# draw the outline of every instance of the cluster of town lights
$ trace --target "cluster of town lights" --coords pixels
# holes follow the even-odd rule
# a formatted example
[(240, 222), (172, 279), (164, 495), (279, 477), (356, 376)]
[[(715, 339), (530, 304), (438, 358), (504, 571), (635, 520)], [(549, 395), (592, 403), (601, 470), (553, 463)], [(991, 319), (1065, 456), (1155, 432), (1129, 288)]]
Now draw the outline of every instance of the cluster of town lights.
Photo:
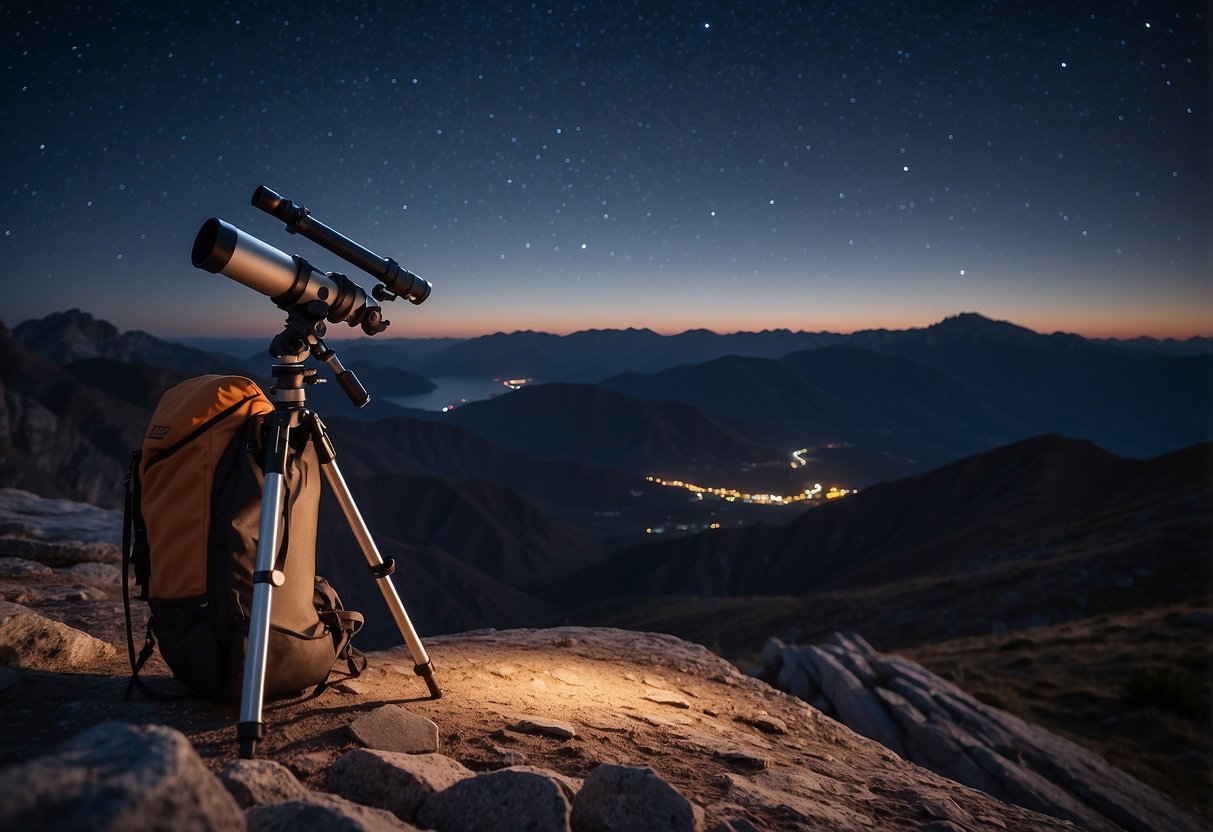
[(685, 489), (696, 494), (701, 500), (705, 494), (715, 496), (730, 502), (738, 501), (756, 504), (779, 505), (789, 504), (823, 497), (827, 500), (834, 500), (850, 494), (853, 490), (832, 486), (823, 492), (823, 486), (819, 483), (795, 495), (782, 495), (762, 493), (748, 493), (728, 488), (702, 486), (678, 480), (666, 480), (650, 475), (647, 480), (661, 486)]

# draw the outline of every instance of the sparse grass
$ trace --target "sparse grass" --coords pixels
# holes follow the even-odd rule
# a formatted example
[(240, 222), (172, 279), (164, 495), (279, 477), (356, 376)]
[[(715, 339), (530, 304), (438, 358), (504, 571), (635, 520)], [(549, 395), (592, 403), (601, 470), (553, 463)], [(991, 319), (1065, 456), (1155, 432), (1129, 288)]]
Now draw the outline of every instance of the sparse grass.
[(995, 685), (973, 689), (970, 693), (973, 697), (984, 704), (1007, 712), (1026, 720), (1032, 720), (1031, 707), (1019, 693), (1016, 688), (1003, 685)]
[(1197, 677), (1183, 667), (1150, 665), (1128, 669), (1120, 686), (1120, 694), (1126, 703), (1135, 707), (1151, 708), (1198, 722), (1208, 720), (1210, 713), (1210, 702)]
[(1035, 646), (1031, 640), (1024, 638), (1013, 638), (998, 645), (997, 649), (1000, 651), (1008, 651), (1025, 649), (1029, 649)]
[[(1104, 614), (1062, 625), (1009, 633), (1001, 636), (969, 637), (899, 651), (988, 704), (1005, 710), (1097, 752), (1112, 764), (1171, 796), (1183, 807), (1213, 821), (1213, 804), (1208, 799), (1209, 783), (1213, 781), (1213, 645), (1206, 632), (1193, 628), (1183, 616), (1190, 606), (1186, 603), (1169, 607)], [(1213, 603), (1208, 600), (1190, 608), (1209, 610)]]

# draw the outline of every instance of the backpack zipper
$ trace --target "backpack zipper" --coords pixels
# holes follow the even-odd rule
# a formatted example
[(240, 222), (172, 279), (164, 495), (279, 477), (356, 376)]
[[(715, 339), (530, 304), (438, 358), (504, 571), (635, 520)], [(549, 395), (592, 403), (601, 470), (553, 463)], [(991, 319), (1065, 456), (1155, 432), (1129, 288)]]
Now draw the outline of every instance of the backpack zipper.
[(247, 396), (200, 425), (172, 446), (158, 453), (148, 461), (143, 470), (144, 475), (155, 464), (174, 454), (187, 444), (197, 438), (219, 422), (231, 415), (248, 402), (259, 397), (261, 393), (255, 393)]

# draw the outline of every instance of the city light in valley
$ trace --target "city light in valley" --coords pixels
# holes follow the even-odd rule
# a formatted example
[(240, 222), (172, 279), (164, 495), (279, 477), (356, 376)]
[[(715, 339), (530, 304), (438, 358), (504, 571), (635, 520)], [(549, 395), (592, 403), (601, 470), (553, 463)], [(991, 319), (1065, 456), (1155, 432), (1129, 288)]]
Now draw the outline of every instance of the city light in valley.
[[(827, 490), (819, 482), (797, 494), (785, 495), (766, 493), (750, 493), (731, 488), (700, 485), (679, 480), (667, 480), (654, 476), (648, 476), (647, 480), (661, 486), (684, 489), (693, 493), (701, 500), (707, 495), (714, 496), (729, 502), (738, 501), (751, 504), (770, 505), (787, 505), (819, 498), (827, 500), (836, 500), (858, 490), (832, 486)], [(792, 460), (790, 464), (792, 468), (805, 468), (810, 460), (805, 456), (810, 452), (810, 448), (801, 448), (791, 453)]]
[(667, 480), (654, 476), (648, 476), (647, 480), (661, 486), (675, 488), (681, 488), (696, 494), (699, 499), (703, 499), (704, 495), (711, 495), (729, 502), (739, 501), (752, 504), (775, 505), (786, 505), (821, 498), (828, 500), (834, 500), (855, 492), (857, 489), (849, 489), (832, 486), (823, 492), (823, 486), (819, 483), (796, 494), (790, 495), (782, 495), (766, 493), (749, 493), (730, 488), (697, 485), (680, 480)]

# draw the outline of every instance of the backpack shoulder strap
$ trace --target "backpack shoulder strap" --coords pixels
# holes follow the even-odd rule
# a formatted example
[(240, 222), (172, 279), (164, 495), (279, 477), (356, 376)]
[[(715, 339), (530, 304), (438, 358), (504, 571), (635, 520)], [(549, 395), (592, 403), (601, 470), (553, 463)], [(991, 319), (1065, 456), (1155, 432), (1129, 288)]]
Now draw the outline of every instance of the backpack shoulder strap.
[(141, 585), (140, 600), (147, 600), (148, 560), (146, 532), (141, 525), (139, 473), (142, 451), (137, 450), (132, 453), (132, 458), (124, 484), (124, 514), (121, 558), (122, 562), (122, 591), (126, 628), (128, 656), (132, 671), (123, 699), (129, 701), (136, 686), (148, 699), (166, 701), (190, 698), (193, 694), (173, 694), (156, 691), (138, 678), (139, 672), (153, 653), (155, 645), (151, 622), (148, 622), (144, 645), (137, 659), (135, 653), (130, 597), (130, 572), (133, 564), (137, 582)]

